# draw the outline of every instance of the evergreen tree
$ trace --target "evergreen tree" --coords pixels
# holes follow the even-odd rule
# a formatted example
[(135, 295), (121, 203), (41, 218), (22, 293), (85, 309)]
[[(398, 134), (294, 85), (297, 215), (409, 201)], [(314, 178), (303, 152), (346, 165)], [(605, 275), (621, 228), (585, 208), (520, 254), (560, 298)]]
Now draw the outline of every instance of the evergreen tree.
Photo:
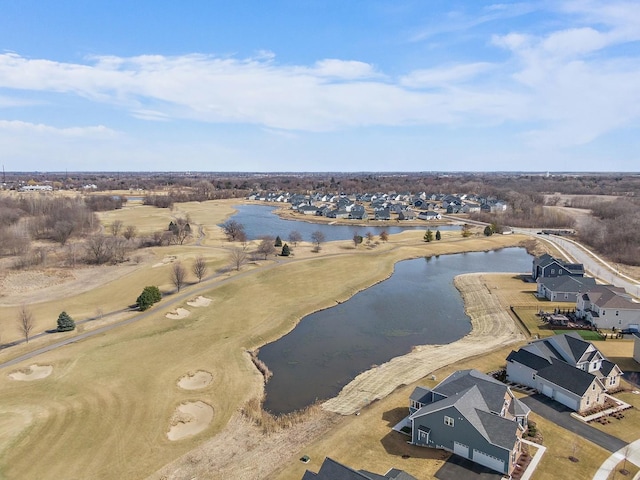
[(424, 236), (424, 241), (427, 242), (431, 242), (433, 239), (433, 232), (429, 229), (428, 228)]
[(289, 246), (285, 243), (282, 247), (282, 249), (281, 256), (285, 256), (286, 257), (290, 255), (290, 250)]
[(281, 238), (278, 235), (275, 240), (274, 246), (277, 247), (281, 247), (283, 246)]
[(162, 296), (160, 291), (157, 286), (148, 286), (143, 289), (143, 291), (136, 300), (136, 304), (141, 312), (149, 308), (155, 303), (161, 300)]
[(57, 331), (62, 332), (71, 331), (75, 329), (75, 323), (73, 319), (64, 311), (60, 313), (60, 314), (57, 320)]
[(441, 239), (441, 234), (439, 230), (437, 230), (435, 235), (435, 239), (438, 241), (442, 240)]
[(490, 236), (494, 234), (493, 230), (491, 226), (487, 225), (484, 229), (484, 235), (486, 236)]

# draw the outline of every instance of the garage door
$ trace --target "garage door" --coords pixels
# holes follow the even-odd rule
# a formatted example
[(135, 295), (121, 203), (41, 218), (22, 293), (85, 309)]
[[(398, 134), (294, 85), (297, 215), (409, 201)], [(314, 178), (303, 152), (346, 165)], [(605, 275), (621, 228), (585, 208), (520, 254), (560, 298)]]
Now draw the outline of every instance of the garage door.
[(546, 396), (550, 398), (553, 398), (553, 388), (547, 385), (543, 385), (542, 388), (542, 393)]
[(560, 403), (561, 403), (574, 410), (578, 410), (578, 401), (559, 391), (555, 391), (555, 400)]
[(480, 451), (473, 449), (473, 461), (501, 473), (505, 473), (505, 465), (504, 461)]
[(455, 441), (454, 442), (454, 453), (461, 456), (465, 458), (469, 458), (469, 448), (468, 446)]

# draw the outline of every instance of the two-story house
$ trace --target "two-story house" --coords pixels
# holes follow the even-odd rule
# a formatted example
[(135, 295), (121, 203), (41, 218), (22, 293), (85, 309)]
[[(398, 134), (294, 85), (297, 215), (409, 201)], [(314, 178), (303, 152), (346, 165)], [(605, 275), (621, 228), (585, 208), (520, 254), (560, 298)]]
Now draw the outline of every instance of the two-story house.
[(521, 438), (526, 426), (530, 409), (517, 399), (506, 385), (476, 370), (462, 370), (452, 374), (432, 389), (417, 387), (410, 397), (409, 415), (408, 419), (411, 426), (411, 443), (420, 446), (443, 449), (504, 474), (511, 474), (521, 453)]
[(535, 281), (539, 278), (546, 278), (562, 276), (584, 276), (584, 266), (581, 264), (572, 264), (553, 257), (548, 254), (544, 254), (535, 258), (534, 257), (532, 268), (532, 277)]
[(631, 296), (627, 294), (624, 288), (607, 285), (595, 286), (577, 297), (576, 306), (576, 316), (589, 322), (596, 327), (601, 329), (606, 328), (610, 329), (614, 327), (619, 330), (631, 328), (640, 324), (640, 303), (633, 301)]
[(507, 358), (507, 377), (509, 381), (534, 388), (546, 396), (578, 412), (588, 410), (604, 403), (605, 392), (619, 388), (622, 372), (618, 366), (610, 361), (591, 343), (585, 340), (576, 332), (572, 332), (534, 341), (516, 351), (512, 351)]

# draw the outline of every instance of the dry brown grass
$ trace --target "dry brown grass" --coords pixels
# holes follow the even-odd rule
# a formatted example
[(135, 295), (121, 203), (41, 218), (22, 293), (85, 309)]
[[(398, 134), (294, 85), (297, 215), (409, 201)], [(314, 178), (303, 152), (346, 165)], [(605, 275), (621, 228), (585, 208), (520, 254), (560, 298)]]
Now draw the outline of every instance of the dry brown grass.
[[(344, 250), (339, 242), (328, 244), (319, 255), (303, 245), (274, 269), (271, 262), (246, 267), (238, 274), (226, 275), (208, 285), (211, 290), (199, 292), (215, 300), (210, 306), (194, 310), (188, 318), (172, 321), (163, 317), (169, 307), (180, 307), (167, 298), (144, 320), (39, 356), (36, 361), (54, 366), (51, 376), (35, 382), (17, 382), (0, 375), (0, 474), (6, 478), (144, 478), (172, 459), (182, 458), (192, 464), (191, 450), (219, 434), (223, 435), (222, 445), (226, 447), (237, 431), (226, 432), (229, 425), (245, 425), (235, 415), (249, 399), (261, 396), (263, 380), (245, 352), (274, 340), (291, 330), (304, 315), (344, 300), (391, 274), (395, 262), (401, 259), (471, 250), (488, 250), (517, 244), (521, 240), (515, 236), (464, 239), (451, 235), (429, 245), (422, 242), (420, 232), (406, 232), (373, 249)], [(156, 257), (120, 280), (109, 282), (92, 291), (73, 295), (72, 287), (64, 297), (34, 305), (36, 317), (48, 329), (63, 309), (76, 318), (93, 314), (99, 305), (106, 311), (130, 304), (145, 285), (156, 284), (169, 290), (168, 265), (151, 268), (166, 255), (179, 257), (206, 253), (212, 262), (223, 262), (228, 244), (212, 234), (207, 247), (170, 247), (157, 250)], [(166, 437), (171, 416), (180, 403), (201, 400), (210, 404), (216, 413), (210, 426), (200, 434), (172, 443)], [(321, 434), (335, 421), (335, 416), (322, 411), (308, 424), (292, 424), (286, 435), (277, 433), (288, 454), (298, 445)], [(199, 370), (217, 371), (211, 384), (196, 393), (180, 389), (175, 382), (187, 372)], [(283, 464), (263, 461), (274, 454), (259, 436), (254, 440), (238, 439), (239, 452), (255, 444), (254, 463), (263, 462), (263, 470)], [(207, 214), (207, 205), (195, 204), (188, 207), (196, 222), (208, 225), (220, 222)], [(5, 360), (27, 350), (26, 346), (3, 350), (0, 358)], [(232, 209), (224, 203), (218, 218), (224, 218)], [(202, 286), (185, 288), (185, 302), (194, 295), (190, 292)], [(10, 308), (1, 308), (2, 318), (10, 318)], [(237, 472), (233, 461), (224, 468)], [(243, 478), (264, 478), (251, 473)], [(34, 341), (30, 349), (46, 342)], [(206, 468), (208, 460), (196, 468)]]

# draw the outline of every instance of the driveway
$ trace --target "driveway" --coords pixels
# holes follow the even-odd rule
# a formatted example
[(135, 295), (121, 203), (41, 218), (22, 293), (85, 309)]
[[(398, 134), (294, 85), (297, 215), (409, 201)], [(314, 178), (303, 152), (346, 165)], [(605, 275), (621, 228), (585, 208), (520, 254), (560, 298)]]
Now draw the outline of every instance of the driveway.
[(563, 405), (556, 402), (541, 394), (536, 394), (521, 399), (533, 412), (574, 433), (611, 452), (615, 452), (626, 446), (627, 443), (613, 436), (596, 429), (581, 421), (574, 418), (570, 415), (572, 411)]

